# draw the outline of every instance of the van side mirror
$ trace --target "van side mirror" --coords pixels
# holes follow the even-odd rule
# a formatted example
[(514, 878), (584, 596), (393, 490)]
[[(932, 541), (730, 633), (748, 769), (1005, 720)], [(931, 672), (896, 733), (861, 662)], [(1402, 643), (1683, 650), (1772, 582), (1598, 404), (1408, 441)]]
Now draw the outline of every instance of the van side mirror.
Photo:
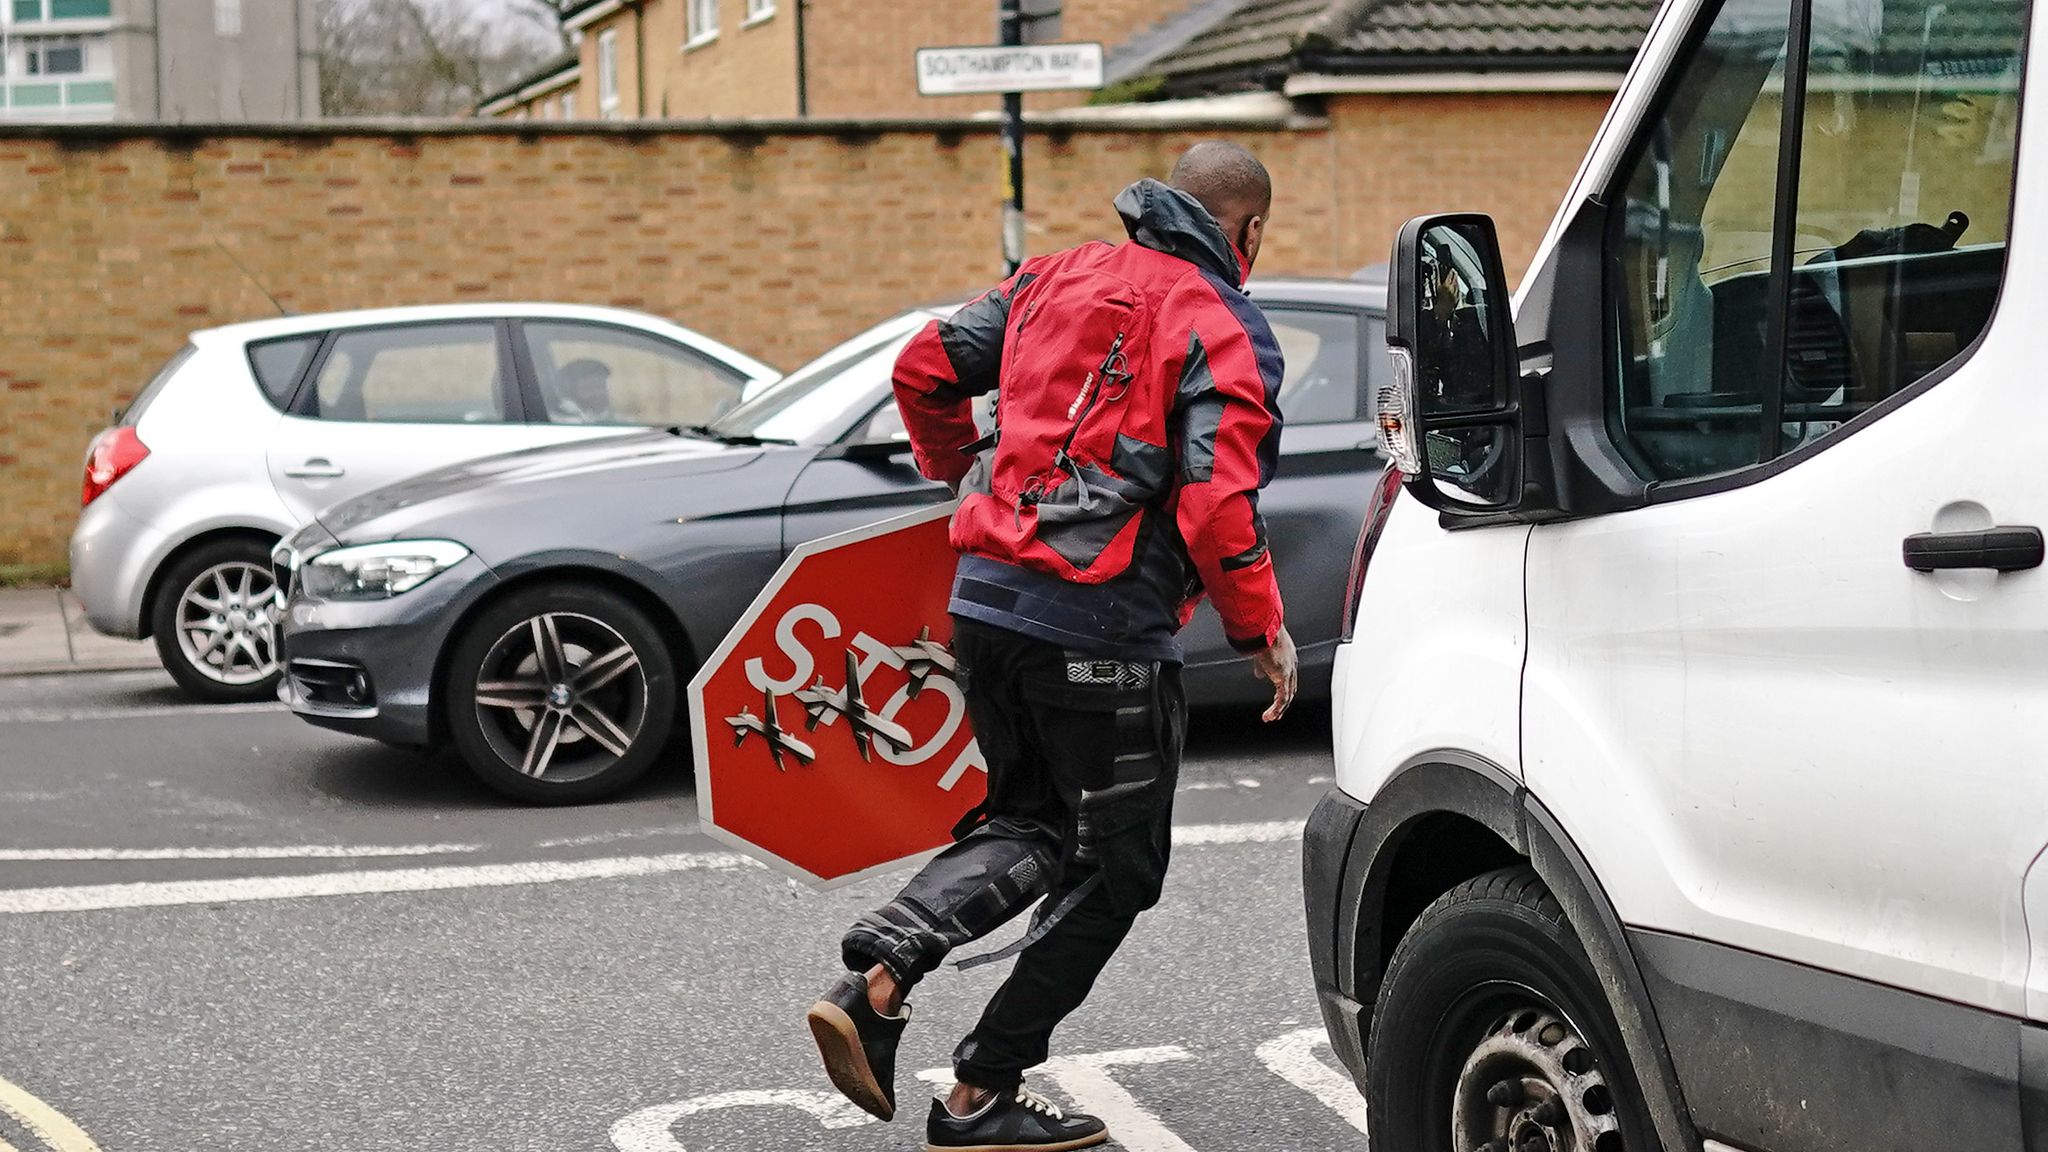
[(1386, 456), (1414, 494), (1427, 505), (1452, 517), (1512, 512), (1521, 502), (1523, 483), (1523, 431), (1519, 390), (1520, 360), (1494, 223), (1487, 215), (1464, 213), (1418, 217), (1406, 223), (1396, 239), (1391, 267), (1387, 339), (1393, 373), (1379, 396), (1378, 416)]

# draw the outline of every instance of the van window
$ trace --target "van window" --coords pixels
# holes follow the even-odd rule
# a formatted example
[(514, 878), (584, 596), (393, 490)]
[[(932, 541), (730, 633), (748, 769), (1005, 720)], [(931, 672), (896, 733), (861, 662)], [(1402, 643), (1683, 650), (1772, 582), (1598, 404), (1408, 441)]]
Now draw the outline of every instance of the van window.
[[(2014, 172), (2024, 10), (2020, 0), (1803, 0), (1811, 34), (1798, 59), (1786, 51), (1793, 8), (1786, 0), (1727, 0), (1626, 171), (1611, 272), (1617, 317), (1609, 418), (1640, 469), (1656, 480), (1678, 480), (1740, 469), (1818, 440), (1962, 354), (1987, 324), (2001, 279)], [(1788, 125), (1785, 93), (1805, 90)]]

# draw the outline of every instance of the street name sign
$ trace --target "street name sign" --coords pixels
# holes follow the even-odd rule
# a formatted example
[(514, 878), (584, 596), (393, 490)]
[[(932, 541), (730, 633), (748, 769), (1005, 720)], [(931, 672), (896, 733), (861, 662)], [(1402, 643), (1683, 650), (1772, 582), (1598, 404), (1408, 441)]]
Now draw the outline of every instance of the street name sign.
[(947, 611), (956, 558), (948, 540), (949, 504), (798, 546), (692, 680), (688, 691), (700, 819), (708, 833), (807, 883), (827, 889), (920, 859), (950, 843), (954, 825), (986, 796), (987, 771), (972, 732), (950, 649), (951, 621)]
[(1080, 42), (1017, 46), (920, 47), (915, 53), (918, 91), (925, 96), (1087, 89), (1098, 89), (1104, 86), (1103, 48), (1099, 42)]

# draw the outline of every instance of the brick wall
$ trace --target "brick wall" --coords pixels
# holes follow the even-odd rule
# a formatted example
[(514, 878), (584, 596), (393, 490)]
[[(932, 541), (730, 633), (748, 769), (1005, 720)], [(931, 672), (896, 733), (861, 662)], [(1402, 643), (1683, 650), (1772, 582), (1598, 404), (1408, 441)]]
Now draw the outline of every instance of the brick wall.
[[(337, 128), (221, 134), (137, 127), (0, 131), (0, 423), (0, 564), (61, 562), (75, 515), (83, 445), (194, 329), (265, 316), (271, 307), (238, 263), (295, 312), (449, 301), (548, 299), (616, 304), (665, 314), (788, 368), (900, 307), (969, 292), (997, 275), (998, 144), (987, 124), (654, 127), (483, 122), (404, 135)], [(1476, 207), (1497, 213), (1511, 266), (1524, 265), (1602, 110), (1592, 97), (1405, 97), (1333, 100), (1327, 126), (1227, 130), (1262, 153), (1280, 191), (1261, 272), (1341, 275), (1381, 259), (1400, 220), (1424, 209)], [(1135, 175), (1163, 175), (1181, 148), (1218, 130), (1190, 127), (1086, 130), (1032, 137), (1028, 155), (1033, 251), (1121, 233), (1108, 200)]]
[(1427, 212), (1472, 210), (1495, 216), (1508, 275), (1518, 278), (1537, 247), (1611, 100), (1603, 94), (1558, 94), (1435, 94), (1351, 95), (1331, 100), (1334, 199), (1340, 204), (1332, 243), (1346, 252), (1362, 246), (1383, 261), (1392, 236), (1409, 217)]

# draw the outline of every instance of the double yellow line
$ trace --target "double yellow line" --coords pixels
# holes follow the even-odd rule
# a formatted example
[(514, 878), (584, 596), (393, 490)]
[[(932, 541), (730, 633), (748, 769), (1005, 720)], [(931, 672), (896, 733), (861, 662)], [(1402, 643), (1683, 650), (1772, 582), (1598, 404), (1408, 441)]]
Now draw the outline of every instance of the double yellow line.
[[(24, 1089), (4, 1079), (0, 1079), (0, 1114), (10, 1118), (39, 1142), (41, 1147), (33, 1147), (27, 1152), (101, 1152), (100, 1147), (76, 1124)], [(0, 1135), (0, 1152), (20, 1152), (4, 1138)]]

